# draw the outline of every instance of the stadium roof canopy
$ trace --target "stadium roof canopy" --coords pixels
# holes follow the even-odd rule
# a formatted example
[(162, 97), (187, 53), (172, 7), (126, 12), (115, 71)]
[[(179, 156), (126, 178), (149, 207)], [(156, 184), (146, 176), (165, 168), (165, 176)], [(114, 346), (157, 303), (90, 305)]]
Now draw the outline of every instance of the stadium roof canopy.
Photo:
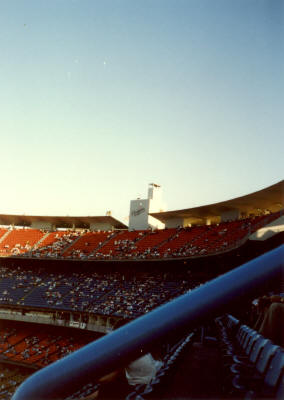
[(227, 219), (234, 219), (251, 215), (258, 215), (269, 212), (275, 212), (283, 209), (284, 201), (284, 182), (283, 180), (278, 183), (256, 192), (230, 200), (198, 207), (166, 212), (152, 213), (150, 215), (166, 224), (169, 227), (176, 225), (179, 221), (179, 224), (184, 226), (188, 223), (203, 223), (208, 221), (215, 222), (219, 222)]
[(111, 216), (85, 216), (81, 217), (77, 216), (38, 216), (16, 215), (10, 215), (0, 214), (0, 225), (10, 225), (31, 227), (40, 228), (77, 228), (98, 230), (99, 229), (103, 230), (114, 229), (125, 229), (128, 227), (126, 225)]

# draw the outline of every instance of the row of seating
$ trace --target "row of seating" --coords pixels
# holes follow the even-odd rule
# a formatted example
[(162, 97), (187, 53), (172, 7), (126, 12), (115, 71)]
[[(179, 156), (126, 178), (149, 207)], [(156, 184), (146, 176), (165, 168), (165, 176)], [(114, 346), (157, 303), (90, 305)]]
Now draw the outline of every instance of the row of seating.
[(53, 232), (49, 232), (42, 230), (26, 228), (20, 229), (0, 229), (0, 256), (20, 256), (44, 258), (57, 258), (99, 260), (122, 259), (142, 259), (188, 257), (195, 257), (224, 251), (236, 246), (248, 235), (274, 219), (279, 217), (281, 212), (268, 215), (249, 218), (212, 225), (207, 225), (173, 229), (134, 231), (95, 232), (64, 230)]
[[(0, 350), (0, 361), (16, 363), (31, 365), (38, 368), (41, 368), (61, 358), (67, 354), (59, 350), (69, 347), (73, 351), (85, 345), (94, 339), (91, 335), (84, 337), (79, 334), (73, 337), (68, 334), (64, 336), (52, 333), (43, 332), (39, 327), (24, 327), (17, 325), (11, 327), (9, 324), (1, 329), (0, 336), (3, 340)], [(159, 363), (161, 365), (156, 375), (148, 385), (139, 385), (132, 389), (127, 398), (128, 400), (148, 398), (151, 393), (160, 393), (165, 387), (165, 383), (176, 370), (179, 360), (184, 352), (193, 342), (196, 333), (191, 333), (175, 344), (164, 346), (167, 350)], [(13, 378), (13, 382), (7, 378), (12, 377), (13, 373), (7, 375), (2, 373), (0, 376), (0, 399), (10, 398), (16, 388), (29, 374), (18, 380)], [(69, 400), (80, 399), (92, 393), (98, 389), (100, 385), (95, 382), (90, 382), (67, 399)], [(29, 350), (29, 357), (24, 357), (21, 355)], [(43, 362), (47, 357), (48, 350), (49, 348), (48, 362)], [(6, 384), (1, 386), (1, 381), (3, 384), (5, 379)], [(37, 355), (37, 349), (42, 350)], [(52, 352), (52, 348), (57, 349)]]
[[(128, 394), (124, 400), (141, 400), (151, 398), (161, 398), (162, 392), (164, 393), (166, 388), (166, 383), (176, 370), (178, 362), (182, 355), (192, 344), (195, 336), (194, 331), (182, 339), (177, 343), (170, 347), (162, 359), (160, 368), (155, 376), (148, 385), (143, 384), (135, 386)], [(83, 399), (100, 389), (101, 384), (97, 384), (96, 382), (90, 382), (82, 387), (82, 388), (66, 398), (64, 400), (76, 400)]]
[(26, 306), (36, 308), (45, 308), (70, 311), (75, 311), (105, 315), (112, 315), (126, 318), (139, 316), (197, 286), (199, 282), (192, 278), (188, 280), (183, 277), (173, 276), (166, 277), (165, 274), (144, 274), (139, 277), (127, 277), (121, 274), (113, 272), (104, 273), (92, 272), (64, 272), (56, 274), (43, 267), (34, 268), (0, 267), (0, 305)]
[(5, 368), (2, 364), (0, 367), (0, 399), (3, 400), (10, 400), (14, 392), (19, 385), (27, 378), (28, 374), (21, 371), (17, 368), (13, 367), (8, 366), (10, 365), (5, 364)]
[(91, 395), (98, 391), (101, 385), (96, 383), (91, 382), (85, 385), (74, 393), (62, 400), (76, 400), (85, 399), (86, 397)]
[(2, 230), (2, 236), (1, 234), (2, 239), (0, 245), (0, 255), (17, 255), (26, 253), (32, 249), (34, 245), (40, 241), (44, 237), (44, 232), (40, 230), (36, 229), (26, 229), (22, 229)]
[(72, 337), (53, 334), (49, 334), (38, 329), (32, 328), (11, 329), (3, 328), (0, 332), (0, 336), (2, 339), (0, 346), (0, 359), (8, 361), (22, 363), (31, 364), (39, 368), (43, 367), (63, 357), (85, 345), (91, 340), (90, 338), (80, 337), (76, 337), (76, 340)]
[(171, 349), (162, 360), (162, 364), (159, 370), (155, 376), (148, 385), (139, 385), (131, 392), (127, 396), (125, 400), (141, 400), (163, 398), (165, 395), (167, 387), (167, 382), (171, 381), (171, 378), (178, 368), (178, 364), (181, 358), (183, 353), (188, 350), (194, 341), (195, 333), (191, 332), (176, 345), (171, 348)]
[(233, 317), (229, 315), (224, 318), (218, 318), (216, 321), (219, 328), (223, 358), (225, 378), (224, 381), (224, 390), (233, 396), (248, 399), (273, 398), (280, 399), (284, 399), (284, 349), (274, 343), (246, 325), (241, 325), (240, 322)]

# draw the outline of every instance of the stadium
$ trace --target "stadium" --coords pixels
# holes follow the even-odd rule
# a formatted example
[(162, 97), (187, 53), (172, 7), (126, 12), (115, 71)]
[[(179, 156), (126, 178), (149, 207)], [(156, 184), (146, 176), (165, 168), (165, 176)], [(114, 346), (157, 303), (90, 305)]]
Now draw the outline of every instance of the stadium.
[[(214, 204), (179, 210), (163, 211), (160, 185), (149, 184), (148, 199), (131, 201), (128, 226), (111, 216), (73, 217), (54, 216), (0, 215), (0, 361), (1, 365), (0, 386), (0, 399), (26, 400), (31, 399), (86, 399), (97, 398), (154, 399), (283, 398), (284, 380), (283, 320), (272, 333), (261, 330), (257, 323), (260, 313), (260, 298), (280, 307), (284, 294), (283, 271), (283, 195), (284, 185), (283, 181), (253, 193)], [(110, 383), (104, 383), (101, 377), (115, 370), (123, 371), (130, 362), (149, 353), (157, 361), (158, 368), (148, 383), (129, 384), (126, 391), (119, 391), (118, 377)], [(116, 330), (117, 323), (125, 324)]]

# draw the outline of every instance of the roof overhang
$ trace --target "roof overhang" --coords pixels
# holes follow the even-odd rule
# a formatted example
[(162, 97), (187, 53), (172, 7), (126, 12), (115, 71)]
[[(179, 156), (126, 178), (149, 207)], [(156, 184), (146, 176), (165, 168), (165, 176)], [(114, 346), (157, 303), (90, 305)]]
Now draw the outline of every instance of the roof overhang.
[(151, 216), (165, 223), (170, 219), (186, 219), (194, 221), (216, 218), (227, 212), (237, 210), (241, 213), (248, 215), (252, 214), (257, 215), (266, 210), (269, 210), (273, 212), (283, 209), (284, 203), (284, 181), (283, 181), (253, 193), (230, 200), (198, 207), (179, 210), (156, 213), (150, 213)]
[(36, 216), (18, 215), (14, 215), (0, 214), (0, 225), (30, 226), (36, 222), (41, 222), (48, 223), (58, 228), (88, 228), (92, 225), (109, 225), (115, 229), (125, 229), (128, 227), (126, 225), (111, 216)]

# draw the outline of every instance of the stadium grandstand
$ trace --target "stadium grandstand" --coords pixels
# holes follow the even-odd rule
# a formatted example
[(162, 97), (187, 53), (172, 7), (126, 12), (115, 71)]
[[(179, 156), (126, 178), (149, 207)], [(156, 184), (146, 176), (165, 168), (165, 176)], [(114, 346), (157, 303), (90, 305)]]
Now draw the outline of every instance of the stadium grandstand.
[[(283, 280), (284, 180), (255, 193), (214, 204), (180, 210), (164, 211), (160, 185), (150, 183), (147, 198), (130, 201), (129, 227), (110, 215), (86, 217), (0, 215), (0, 399), (14, 400), (118, 398), (123, 399), (173, 399), (282, 398), (284, 391), (284, 333), (283, 320), (284, 284)], [(147, 382), (121, 384), (120, 380), (131, 361), (150, 355), (155, 362), (155, 372)], [(101, 377), (114, 371), (119, 371), (110, 383)], [(265, 325), (268, 319), (277, 318), (274, 327)], [(117, 330), (117, 324), (126, 324)], [(274, 306), (273, 316), (269, 313)]]

